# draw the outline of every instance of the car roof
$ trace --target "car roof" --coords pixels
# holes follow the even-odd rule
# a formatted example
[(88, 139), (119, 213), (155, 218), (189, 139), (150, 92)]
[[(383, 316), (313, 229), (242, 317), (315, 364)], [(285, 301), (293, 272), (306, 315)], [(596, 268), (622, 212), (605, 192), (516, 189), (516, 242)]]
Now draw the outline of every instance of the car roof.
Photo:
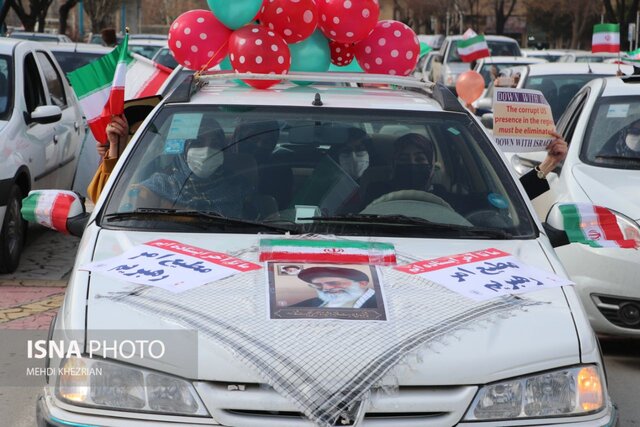
[(604, 84), (604, 88), (601, 94), (602, 97), (617, 96), (640, 96), (640, 76), (636, 75), (634, 76), (622, 77), (612, 77), (602, 78)]
[(106, 47), (101, 45), (86, 43), (60, 43), (53, 45), (49, 45), (49, 49), (53, 52), (77, 52), (96, 53), (100, 53), (105, 54), (110, 53), (113, 49), (113, 47)]
[[(617, 72), (618, 64), (592, 63), (543, 63), (541, 64), (532, 64), (527, 66), (528, 70), (528, 76), (557, 75), (568, 75), (587, 74), (591, 73), (596, 74), (609, 74), (613, 75)], [(626, 66), (626, 72), (625, 70), (625, 66), (622, 66), (623, 72), (628, 73), (632, 72), (632, 66)]]
[(128, 45), (133, 46), (159, 46), (164, 47), (168, 46), (168, 41), (165, 39), (129, 39), (128, 44)]
[(509, 63), (526, 64), (543, 63), (547, 63), (546, 59), (540, 58), (529, 57), (521, 56), (490, 56), (492, 57), (482, 58), (480, 61), (485, 64), (500, 64), (504, 63), (509, 64)]
[[(276, 106), (309, 107), (318, 95), (323, 106), (334, 108), (380, 109), (387, 110), (422, 111), (436, 112), (446, 110), (467, 113), (452, 93), (431, 82), (421, 82), (414, 78), (358, 73), (291, 73), (282, 77), (286, 80), (265, 90), (258, 90), (240, 85), (228, 79), (238, 78), (238, 74), (223, 71), (207, 73), (199, 78), (207, 84), (198, 85), (202, 88), (186, 98), (184, 88), (188, 83), (188, 79), (166, 99), (166, 103), (186, 102), (190, 104)], [(338, 83), (355, 82), (365, 84), (392, 85), (395, 87), (345, 87), (322, 85), (299, 86), (291, 83), (295, 80)], [(272, 75), (245, 74), (253, 78), (257, 76), (264, 80), (273, 79)], [(190, 94), (193, 89), (186, 87)]]
[[(501, 41), (514, 43), (518, 44), (518, 41), (512, 38), (506, 36), (492, 35), (484, 35), (485, 39), (489, 41)], [(447, 37), (447, 39), (452, 40), (459, 40), (463, 38), (463, 35), (451, 35)]]
[(36, 48), (49, 50), (50, 44), (46, 44), (46, 47), (43, 43), (36, 41), (23, 39), (3, 37), (0, 37), (0, 54), (13, 55), (13, 52), (16, 46), (21, 45), (25, 46), (25, 47), (34, 49)]

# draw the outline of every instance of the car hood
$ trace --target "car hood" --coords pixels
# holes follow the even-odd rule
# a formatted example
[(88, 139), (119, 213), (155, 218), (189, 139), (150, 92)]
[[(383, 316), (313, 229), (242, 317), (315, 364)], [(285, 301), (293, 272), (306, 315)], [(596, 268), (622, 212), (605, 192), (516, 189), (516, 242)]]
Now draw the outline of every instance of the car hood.
[[(579, 363), (579, 343), (570, 308), (562, 288), (553, 288), (527, 294), (526, 298), (541, 302), (477, 328), (462, 329), (454, 333), (454, 337), (432, 352), (425, 352), (415, 368), (399, 374), (400, 384), (415, 385), (477, 384), (573, 364)], [(131, 292), (137, 285), (115, 280), (94, 272), (90, 278), (87, 306), (87, 339), (103, 339), (104, 330), (172, 330), (181, 328), (178, 309), (174, 319), (165, 320), (156, 315), (134, 309), (130, 305), (118, 303), (104, 296), (116, 294), (135, 299)], [(398, 254), (411, 254), (419, 260), (494, 247), (514, 255), (529, 265), (553, 271), (546, 254), (537, 240), (499, 241), (381, 238), (376, 240), (393, 243)], [(259, 375), (242, 364), (233, 353), (216, 342), (206, 339), (201, 335), (198, 340), (197, 361), (197, 379), (211, 381), (259, 383), (264, 382)], [(163, 234), (165, 238), (219, 252), (232, 253), (259, 245), (259, 237), (254, 235), (217, 234), (215, 240), (211, 235), (185, 234)], [(135, 245), (158, 239), (157, 233), (102, 230), (97, 239), (94, 260), (100, 260), (119, 254)], [(137, 359), (136, 364), (178, 375), (186, 375), (184, 369), (185, 359), (165, 360), (159, 366), (154, 359)], [(267, 313), (254, 314), (267, 321)], [(266, 290), (255, 298), (267, 298)], [(175, 301), (179, 302), (182, 294), (175, 294)]]
[(636, 221), (640, 220), (640, 170), (632, 170), (597, 167), (583, 164), (579, 164), (572, 168), (572, 173), (577, 182), (593, 204), (603, 206), (613, 210), (619, 212)]

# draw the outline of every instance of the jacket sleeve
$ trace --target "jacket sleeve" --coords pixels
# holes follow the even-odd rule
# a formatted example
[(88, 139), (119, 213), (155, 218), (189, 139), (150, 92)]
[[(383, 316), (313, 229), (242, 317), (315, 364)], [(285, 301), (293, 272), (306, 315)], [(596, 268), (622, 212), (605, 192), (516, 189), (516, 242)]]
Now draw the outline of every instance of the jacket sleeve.
[(537, 172), (532, 169), (532, 170), (520, 177), (520, 181), (524, 188), (529, 198), (532, 200), (544, 193), (550, 189), (549, 185), (546, 179), (541, 179), (537, 177)]
[(99, 197), (118, 159), (116, 158), (105, 158), (101, 163), (98, 168), (87, 189), (87, 194), (90, 200), (95, 204)]

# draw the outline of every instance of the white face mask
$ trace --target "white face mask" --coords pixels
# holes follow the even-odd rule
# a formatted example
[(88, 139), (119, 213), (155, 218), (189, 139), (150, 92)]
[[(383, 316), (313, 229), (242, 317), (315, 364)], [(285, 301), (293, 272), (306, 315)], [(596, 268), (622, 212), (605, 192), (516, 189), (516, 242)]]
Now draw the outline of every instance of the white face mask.
[(632, 150), (636, 151), (640, 151), (640, 135), (632, 135), (628, 134), (626, 137), (625, 141), (627, 146)]
[(356, 179), (360, 178), (369, 166), (369, 155), (367, 151), (359, 151), (357, 152), (341, 153), (339, 157), (340, 166), (353, 178)]
[(200, 178), (205, 178), (211, 175), (223, 164), (224, 156), (220, 150), (210, 147), (201, 147), (197, 148), (190, 148), (187, 153), (187, 163), (191, 171)]

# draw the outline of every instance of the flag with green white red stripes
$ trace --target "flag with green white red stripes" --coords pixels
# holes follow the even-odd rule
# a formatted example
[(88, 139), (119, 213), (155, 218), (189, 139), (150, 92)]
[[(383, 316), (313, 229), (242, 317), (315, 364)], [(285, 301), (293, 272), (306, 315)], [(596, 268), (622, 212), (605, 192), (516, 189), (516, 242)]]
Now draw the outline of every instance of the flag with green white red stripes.
[(563, 217), (564, 227), (570, 242), (586, 244), (592, 247), (600, 248), (609, 247), (630, 248), (637, 249), (639, 242), (635, 239), (626, 238), (624, 233), (619, 224), (616, 215), (608, 209), (603, 207), (584, 203), (576, 203), (574, 204), (560, 204), (559, 209)]
[(592, 53), (604, 52), (617, 53), (620, 51), (620, 24), (604, 23), (602, 24), (597, 24), (594, 26), (592, 40)]

